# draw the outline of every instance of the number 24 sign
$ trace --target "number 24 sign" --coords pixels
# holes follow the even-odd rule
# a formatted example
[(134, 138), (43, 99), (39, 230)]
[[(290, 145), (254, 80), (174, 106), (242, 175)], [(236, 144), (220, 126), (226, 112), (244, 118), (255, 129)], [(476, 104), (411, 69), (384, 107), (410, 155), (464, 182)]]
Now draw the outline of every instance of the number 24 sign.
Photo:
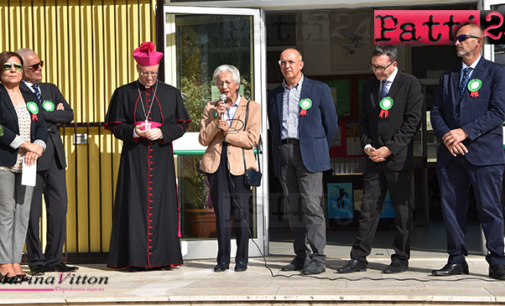
[(453, 44), (455, 35), (458, 29), (465, 24), (472, 23), (478, 25), (483, 31), (485, 38), (485, 43), (492, 44), (505, 44), (505, 19), (501, 12), (495, 11), (463, 10), (458, 11), (450, 10), (374, 10), (374, 40), (375, 44), (403, 44), (438, 45)]

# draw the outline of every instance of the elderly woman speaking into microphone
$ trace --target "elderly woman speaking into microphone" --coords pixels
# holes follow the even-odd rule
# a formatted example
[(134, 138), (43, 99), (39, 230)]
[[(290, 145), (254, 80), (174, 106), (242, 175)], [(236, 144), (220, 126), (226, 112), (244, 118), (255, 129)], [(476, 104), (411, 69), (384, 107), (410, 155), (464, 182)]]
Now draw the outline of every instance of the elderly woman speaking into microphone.
[(231, 65), (221, 65), (214, 71), (213, 79), (221, 94), (220, 101), (209, 102), (203, 112), (199, 137), (199, 142), (204, 146), (208, 147), (202, 158), (200, 169), (206, 173), (210, 186), (210, 195), (216, 215), (218, 246), (217, 264), (214, 268), (214, 272), (222, 272), (229, 268), (231, 247), (231, 216), (233, 216), (233, 224), (236, 232), (237, 250), (235, 272), (247, 270), (248, 258), (248, 241), (249, 235), (247, 222), (249, 218), (249, 206), (251, 194), (250, 188), (245, 181), (245, 168), (257, 170), (253, 149), (259, 140), (261, 120), (260, 105), (253, 101), (249, 101), (238, 93), (240, 86), (240, 74), (237, 68)]

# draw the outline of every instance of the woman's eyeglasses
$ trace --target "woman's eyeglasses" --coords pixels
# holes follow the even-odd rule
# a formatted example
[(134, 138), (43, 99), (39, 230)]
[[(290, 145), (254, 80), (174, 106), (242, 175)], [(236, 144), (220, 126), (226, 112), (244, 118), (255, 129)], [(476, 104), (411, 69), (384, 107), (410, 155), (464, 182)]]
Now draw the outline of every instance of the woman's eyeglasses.
[(41, 61), (38, 63), (33, 65), (27, 66), (25, 67), (28, 68), (29, 68), (35, 71), (39, 69), (39, 67), (42, 68), (44, 64), (43, 61)]
[(4, 71), (8, 71), (11, 70), (12, 66), (14, 66), (15, 70), (19, 72), (20, 71), (22, 71), (23, 66), (22, 64), (14, 63), (4, 63), (2, 67)]

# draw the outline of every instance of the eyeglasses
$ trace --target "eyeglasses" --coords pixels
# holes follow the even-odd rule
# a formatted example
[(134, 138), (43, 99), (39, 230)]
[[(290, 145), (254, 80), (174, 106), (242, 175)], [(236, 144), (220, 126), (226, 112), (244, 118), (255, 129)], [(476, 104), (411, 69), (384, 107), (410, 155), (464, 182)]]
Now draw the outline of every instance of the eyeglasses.
[(35, 71), (39, 69), (39, 67), (42, 68), (44, 64), (44, 63), (45, 62), (41, 61), (38, 63), (33, 65), (27, 66), (25, 68), (34, 70)]
[(299, 61), (295, 61), (291, 60), (287, 61), (283, 61), (279, 60), (278, 63), (281, 66), (286, 66), (288, 64), (291, 66), (295, 64), (296, 63), (301, 62)]
[(12, 66), (14, 66), (15, 70), (19, 72), (20, 71), (22, 71), (23, 66), (22, 64), (14, 63), (5, 63), (2, 68), (3, 68), (4, 71), (8, 71), (11, 70)]
[(221, 82), (216, 85), (219, 87), (224, 87), (222, 86), (227, 85), (228, 87), (232, 85), (232, 83), (236, 83), (233, 81), (234, 82), (230, 81), (223, 81), (225, 82)]
[(385, 67), (379, 66), (374, 66), (371, 64), (368, 65), (369, 68), (373, 73), (376, 69), (377, 70), (382, 73), (383, 72), (390, 66), (394, 63), (396, 62), (394, 61), (392, 62), (386, 66)]
[(157, 77), (158, 73), (159, 72), (140, 72), (140, 75), (144, 76), (148, 76)]
[(462, 34), (462, 35), (455, 37), (454, 42), (455, 44), (458, 40), (461, 43), (462, 42), (469, 38), (479, 38), (481, 37), (477, 36), (466, 34)]

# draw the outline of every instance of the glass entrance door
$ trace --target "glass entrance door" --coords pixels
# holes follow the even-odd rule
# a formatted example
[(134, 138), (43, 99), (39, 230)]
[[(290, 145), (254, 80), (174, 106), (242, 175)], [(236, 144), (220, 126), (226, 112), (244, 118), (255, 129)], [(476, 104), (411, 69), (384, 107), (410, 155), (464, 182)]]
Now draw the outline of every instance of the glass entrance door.
[[(180, 139), (174, 142), (180, 207), (181, 237), (184, 259), (215, 258), (217, 254), (216, 224), (213, 204), (209, 196), (209, 185), (206, 175), (199, 170), (200, 161), (206, 148), (197, 143), (202, 111), (208, 102), (218, 100), (220, 93), (213, 81), (213, 72), (219, 65), (228, 64), (238, 67), (241, 75), (240, 93), (247, 99), (257, 101), (262, 107), (262, 134), (266, 133), (266, 93), (265, 89), (263, 39), (261, 9), (237, 9), (173, 6), (165, 6), (165, 81), (170, 84), (179, 88), (192, 121), (186, 134)], [(267, 198), (267, 178), (264, 174), (261, 187), (254, 189), (248, 222), (252, 237), (249, 248), (250, 256), (259, 256), (261, 251), (252, 243), (253, 239), (263, 252), (267, 251), (264, 224), (267, 215), (264, 208), (268, 207)], [(267, 172), (265, 146), (259, 157), (263, 174)], [(232, 230), (232, 248), (231, 255), (234, 256), (236, 244)], [(261, 136), (266, 140), (266, 135)]]

